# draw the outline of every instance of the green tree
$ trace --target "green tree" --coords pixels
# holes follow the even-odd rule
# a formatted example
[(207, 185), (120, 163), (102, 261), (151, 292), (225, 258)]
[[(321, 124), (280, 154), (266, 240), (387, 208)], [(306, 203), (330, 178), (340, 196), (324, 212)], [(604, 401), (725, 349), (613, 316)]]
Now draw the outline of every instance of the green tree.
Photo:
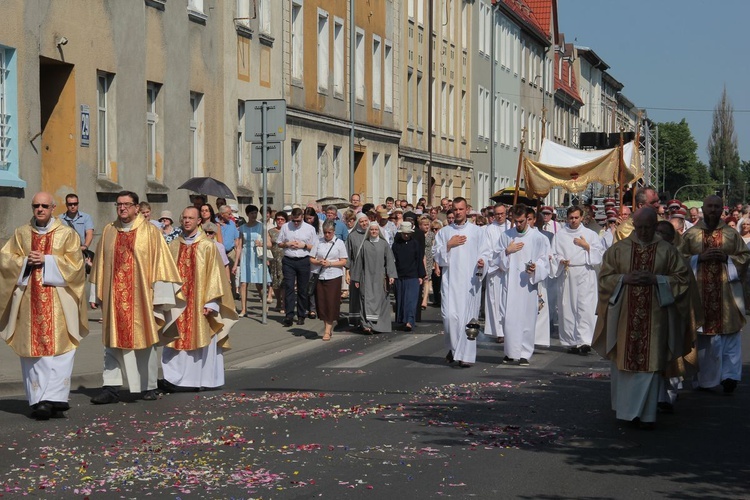
[(737, 138), (734, 126), (733, 107), (727, 93), (726, 87), (724, 87), (722, 94), (714, 110), (712, 128), (707, 147), (709, 158), (709, 171), (712, 177), (718, 182), (726, 185), (726, 192), (725, 203), (734, 204), (743, 200), (745, 182), (746, 178), (741, 169), (741, 165)]
[(705, 187), (683, 187), (692, 184), (705, 184), (710, 182), (705, 166), (701, 166), (697, 156), (698, 145), (693, 136), (686, 120), (682, 118), (680, 122), (666, 122), (658, 123), (659, 137), (660, 179), (663, 179), (661, 191), (669, 191), (673, 197), (679, 188), (679, 198), (686, 200), (701, 195), (705, 192)]

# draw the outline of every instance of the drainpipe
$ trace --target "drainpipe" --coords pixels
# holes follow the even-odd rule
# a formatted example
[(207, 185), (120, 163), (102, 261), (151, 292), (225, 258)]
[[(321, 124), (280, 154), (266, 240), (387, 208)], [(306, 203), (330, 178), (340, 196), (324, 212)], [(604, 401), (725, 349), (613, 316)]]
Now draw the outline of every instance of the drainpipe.
[(433, 194), (434, 188), (431, 187), (433, 176), (432, 160), (433, 152), (432, 138), (433, 124), (434, 117), (432, 112), (433, 106), (433, 81), (437, 81), (433, 74), (433, 2), (429, 0), (428, 5), (428, 68), (430, 79), (428, 86), (428, 135), (427, 139), (428, 159), (427, 165), (428, 171), (428, 205), (433, 207)]
[(355, 73), (355, 49), (356, 37), (355, 14), (355, 0), (350, 0), (350, 52), (349, 59), (350, 81), (350, 119), (351, 123), (350, 127), (349, 146), (349, 195), (354, 194), (354, 174), (355, 166), (354, 162), (355, 126), (356, 84)]
[[(496, 132), (496, 107), (495, 105), (497, 88), (496, 77), (496, 64), (495, 60), (496, 56), (495, 50), (496, 42), (496, 32), (497, 14), (499, 11), (499, 3), (493, 3), (493, 13), (491, 35), (491, 49), (490, 53), (491, 77), (491, 91), (492, 99), (490, 111), (491, 119), (490, 118), (491, 127), (489, 143), (490, 141), (490, 196), (495, 193), (496, 146), (494, 140)], [(477, 104), (481, 107), (481, 102)]]

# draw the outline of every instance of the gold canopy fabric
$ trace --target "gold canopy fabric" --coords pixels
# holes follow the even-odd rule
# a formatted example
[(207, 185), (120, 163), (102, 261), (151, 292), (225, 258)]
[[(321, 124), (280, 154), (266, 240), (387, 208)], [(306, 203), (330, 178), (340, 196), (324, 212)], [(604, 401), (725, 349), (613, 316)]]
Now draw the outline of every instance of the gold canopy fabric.
[[(620, 147), (601, 152), (604, 154), (591, 160), (582, 162), (573, 166), (559, 166), (543, 163), (526, 158), (523, 159), (524, 176), (527, 195), (531, 197), (542, 198), (547, 196), (553, 187), (561, 187), (569, 192), (576, 193), (583, 192), (590, 183), (598, 183), (604, 186), (611, 186), (619, 183), (619, 173)], [(632, 152), (630, 165), (625, 169), (624, 182), (628, 184), (635, 182), (643, 176), (639, 152), (636, 150)], [(574, 151), (578, 151), (571, 148), (565, 148)], [(634, 147), (630, 143), (627, 147)]]

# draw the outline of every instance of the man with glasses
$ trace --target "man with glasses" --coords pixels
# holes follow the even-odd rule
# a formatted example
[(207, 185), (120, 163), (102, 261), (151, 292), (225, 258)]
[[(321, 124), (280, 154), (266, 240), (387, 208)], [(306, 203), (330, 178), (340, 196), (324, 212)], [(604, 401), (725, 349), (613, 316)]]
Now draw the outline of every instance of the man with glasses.
[(90, 400), (95, 404), (118, 403), (120, 387), (126, 377), (130, 393), (142, 393), (143, 400), (155, 400), (158, 396), (157, 390), (158, 360), (156, 346), (165, 330), (182, 312), (185, 303), (181, 292), (182, 282), (175, 263), (160, 231), (139, 214), (138, 194), (123, 190), (116, 197), (117, 220), (105, 226), (97, 248), (97, 256), (91, 274), (91, 291), (89, 301), (92, 308), (102, 308), (103, 325), (102, 338), (105, 347), (102, 391)]
[(351, 195), (350, 200), (350, 208), (356, 212), (354, 213), (358, 213), (362, 211), (361, 200), (361, 196), (357, 193), (355, 193)]
[[(232, 207), (228, 205), (224, 205), (220, 209), (217, 220), (221, 233), (226, 255), (230, 262), (230, 269), (234, 268), (235, 262), (237, 257), (236, 250), (240, 243), (240, 234), (234, 219)], [(232, 278), (231, 283), (232, 294), (235, 299), (239, 299), (236, 286), (236, 281)]]
[(75, 350), (82, 338), (88, 334), (88, 324), (84, 293), (85, 275), (79, 235), (66, 224), (51, 216), (55, 206), (52, 195), (42, 192), (35, 195), (32, 200), (33, 216), (32, 221), (16, 229), (13, 236), (0, 251), (0, 319), (0, 335), (20, 358), (22, 375), (29, 404), (32, 408), (32, 416), (39, 420), (47, 420), (56, 413), (61, 413), (69, 409), (68, 401)]
[(285, 290), (285, 318), (282, 323), (286, 328), (292, 325), (295, 311), (295, 302), (297, 313), (297, 325), (303, 325), (309, 309), (309, 301), (307, 289), (310, 276), (310, 253), (318, 238), (314, 227), (303, 221), (303, 212), (301, 208), (294, 208), (291, 213), (290, 221), (282, 226), (277, 239), (278, 246), (284, 250), (284, 255), (282, 262)]
[(94, 226), (92, 218), (86, 213), (79, 211), (79, 198), (75, 193), (66, 194), (65, 200), (66, 204), (66, 212), (60, 216), (61, 220), (75, 230), (79, 235), (81, 243), (81, 250), (84, 251), (88, 250), (93, 240), (94, 232)]
[[(502, 326), (505, 309), (505, 300), (504, 296), (505, 282), (507, 273), (503, 272), (496, 261), (490, 260), (487, 267), (487, 271), (485, 295), (485, 334), (496, 339), (498, 343), (504, 342), (504, 334)], [(487, 245), (493, 253), (499, 248), (500, 236), (509, 228), (506, 220), (507, 208), (500, 203), (492, 207), (493, 222), (487, 226), (486, 230)]]

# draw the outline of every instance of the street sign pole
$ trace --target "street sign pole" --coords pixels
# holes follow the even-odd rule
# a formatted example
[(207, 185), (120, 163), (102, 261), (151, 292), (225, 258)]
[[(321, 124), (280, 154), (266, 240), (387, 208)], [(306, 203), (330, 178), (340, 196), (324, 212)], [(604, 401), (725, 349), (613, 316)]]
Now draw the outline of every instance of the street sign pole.
[(264, 101), (261, 106), (262, 124), (262, 149), (261, 153), (262, 157), (262, 195), (261, 212), (263, 233), (262, 236), (262, 243), (263, 247), (261, 252), (262, 258), (262, 294), (261, 298), (262, 308), (262, 318), (261, 323), (265, 325), (267, 321), (268, 306), (267, 301), (267, 291), (268, 261), (266, 254), (268, 234), (267, 221), (268, 208), (267, 199), (267, 153), (266, 149), (267, 143), (267, 120), (268, 104)]

